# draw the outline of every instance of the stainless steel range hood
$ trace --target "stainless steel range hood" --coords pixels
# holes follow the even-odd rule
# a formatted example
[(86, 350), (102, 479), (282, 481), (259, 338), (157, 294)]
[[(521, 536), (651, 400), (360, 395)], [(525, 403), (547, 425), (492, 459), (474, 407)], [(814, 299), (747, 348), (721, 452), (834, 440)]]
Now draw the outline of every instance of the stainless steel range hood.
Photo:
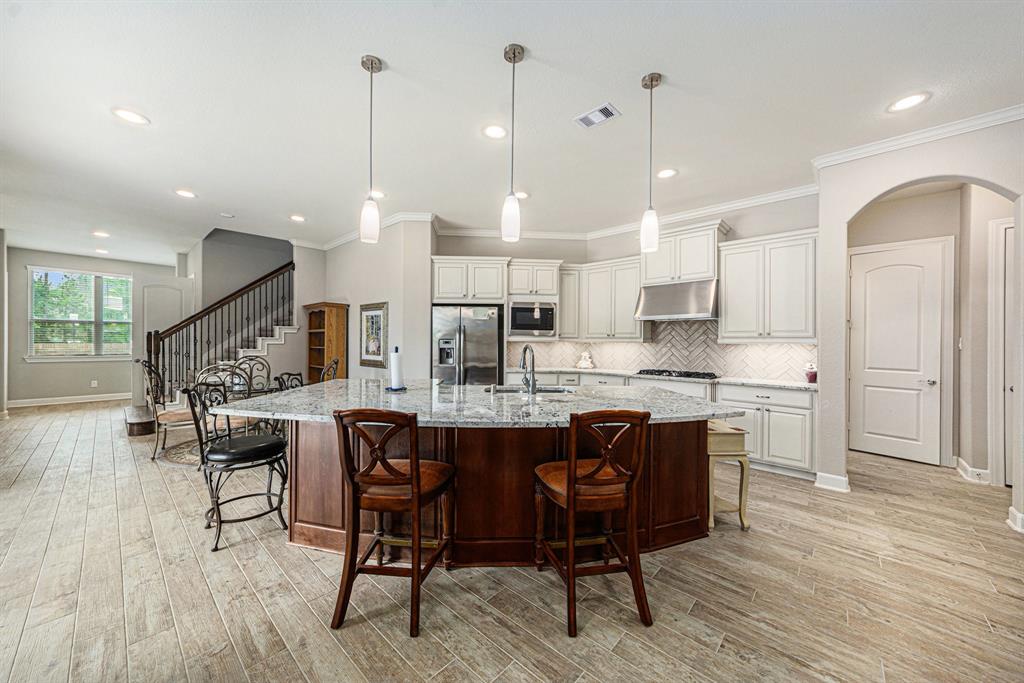
[(646, 286), (641, 288), (634, 317), (639, 320), (701, 320), (717, 318), (717, 279), (704, 280), (662, 285)]

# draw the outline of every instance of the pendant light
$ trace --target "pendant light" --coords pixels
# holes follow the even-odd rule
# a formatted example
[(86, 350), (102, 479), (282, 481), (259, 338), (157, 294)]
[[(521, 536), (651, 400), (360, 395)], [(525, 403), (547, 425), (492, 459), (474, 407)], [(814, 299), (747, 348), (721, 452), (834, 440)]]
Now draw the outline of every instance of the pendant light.
[(359, 237), (361, 242), (373, 244), (378, 243), (381, 227), (381, 219), (379, 206), (373, 195), (373, 75), (382, 71), (382, 62), (378, 57), (371, 55), (364, 55), (361, 59), (361, 67), (370, 74), (369, 101), (369, 185), (367, 197), (363, 204), (359, 224)]
[(504, 59), (512, 65), (512, 101), (510, 135), (510, 190), (503, 203), (501, 217), (501, 237), (504, 242), (518, 242), (520, 238), (520, 213), (519, 202), (514, 189), (514, 152), (515, 130), (515, 65), (523, 60), (525, 51), (522, 45), (511, 43), (504, 48)]
[(653, 90), (661, 84), (662, 74), (653, 71), (642, 78), (642, 87), (649, 92), (649, 146), (648, 169), (648, 207), (643, 213), (640, 226), (640, 244), (641, 252), (656, 252), (659, 247), (659, 220), (652, 201), (653, 189)]

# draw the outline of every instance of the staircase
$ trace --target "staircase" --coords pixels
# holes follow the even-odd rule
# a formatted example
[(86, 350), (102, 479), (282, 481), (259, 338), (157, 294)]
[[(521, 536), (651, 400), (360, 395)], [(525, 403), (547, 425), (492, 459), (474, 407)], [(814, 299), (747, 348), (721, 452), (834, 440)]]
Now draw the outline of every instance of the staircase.
[(286, 335), (299, 331), (294, 320), (294, 262), (289, 262), (239, 289), (165, 330), (148, 331), (146, 337), (147, 359), (159, 369), (164, 379), (165, 400), (172, 401), (177, 392), (191, 384), (199, 371), (213, 363), (234, 361), (246, 355), (266, 355), (271, 346), (284, 344)]

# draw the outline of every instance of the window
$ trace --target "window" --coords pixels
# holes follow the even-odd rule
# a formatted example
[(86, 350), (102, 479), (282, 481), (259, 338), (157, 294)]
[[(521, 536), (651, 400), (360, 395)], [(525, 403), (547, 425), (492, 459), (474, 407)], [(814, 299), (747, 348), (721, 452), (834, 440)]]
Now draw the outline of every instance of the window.
[(30, 271), (30, 324), (29, 357), (72, 357), (127, 356), (131, 355), (131, 277), (62, 270), (31, 266)]

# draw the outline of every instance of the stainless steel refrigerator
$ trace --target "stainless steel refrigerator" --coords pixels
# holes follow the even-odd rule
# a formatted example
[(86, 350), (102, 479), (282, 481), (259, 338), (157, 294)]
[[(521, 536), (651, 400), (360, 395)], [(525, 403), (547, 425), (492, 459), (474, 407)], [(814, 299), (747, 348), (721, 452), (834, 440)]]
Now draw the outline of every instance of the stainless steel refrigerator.
[(501, 384), (503, 375), (504, 340), (502, 306), (490, 306), (434, 305), (432, 311), (432, 378), (440, 379), (443, 384), (469, 384), (480, 385)]

